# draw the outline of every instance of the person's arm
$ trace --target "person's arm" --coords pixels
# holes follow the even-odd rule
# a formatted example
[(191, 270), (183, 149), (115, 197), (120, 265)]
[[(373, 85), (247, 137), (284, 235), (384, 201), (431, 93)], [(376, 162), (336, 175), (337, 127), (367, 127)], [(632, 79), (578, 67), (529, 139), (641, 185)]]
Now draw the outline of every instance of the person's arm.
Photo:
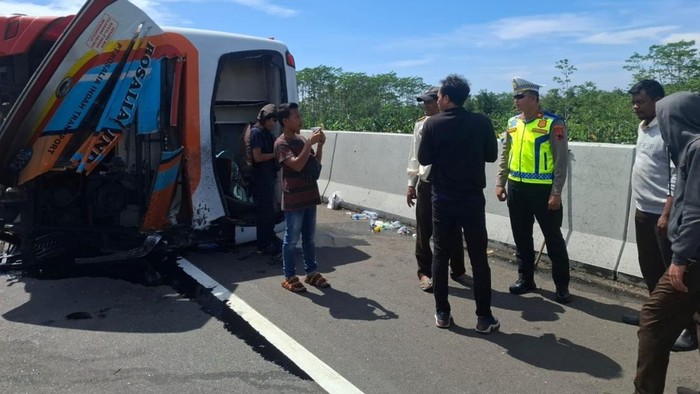
[(412, 142), (407, 169), (408, 185), (406, 195), (406, 199), (408, 207), (412, 207), (415, 205), (414, 200), (417, 199), (416, 187), (419, 177), (419, 171), (420, 165), (417, 158), (418, 150), (421, 139), (422, 129), (425, 120), (421, 120), (416, 122), (414, 126)]
[(657, 229), (661, 235), (665, 237), (667, 234), (668, 226), (668, 222), (670, 215), (673, 199), (673, 197), (669, 195), (666, 199), (662, 212), (657, 222)]
[(568, 132), (563, 120), (558, 119), (553, 123), (550, 135), (550, 143), (554, 165), (553, 176), (552, 194), (560, 196), (563, 190), (567, 175), (568, 159)]
[(414, 126), (411, 150), (410, 151), (407, 169), (408, 183), (408, 188), (413, 188), (417, 185), (419, 172), (419, 163), (417, 158), (417, 154), (420, 140), (419, 136), (423, 123), (422, 121), (417, 121)]
[(315, 157), (319, 162), (320, 163), (322, 159), (323, 150), (322, 148), (326, 141), (326, 136), (324, 132), (323, 133), (323, 129), (320, 128), (315, 132), (320, 135), (317, 145), (317, 148), (315, 153), (314, 154)]
[(261, 147), (257, 147), (252, 149), (253, 158), (254, 162), (259, 163), (271, 160), (272, 160), (277, 156), (273, 153), (262, 153)]
[(557, 119), (553, 123), (550, 133), (550, 142), (553, 164), (554, 162), (552, 189), (548, 203), (549, 210), (557, 210), (561, 208), (561, 194), (567, 177), (568, 157), (568, 135), (566, 127), (563, 120)]
[(667, 233), (668, 223), (672, 206), (673, 199), (673, 195), (675, 188), (677, 173), (675, 166), (672, 161), (669, 153), (667, 148), (666, 150), (667, 156), (668, 184), (668, 195), (666, 200), (664, 206), (662, 213), (659, 218), (657, 222), (657, 228), (662, 235), (665, 237)]
[(678, 175), (683, 177), (684, 182), (683, 189), (683, 201), (680, 214), (681, 222), (677, 231), (677, 235), (674, 239), (672, 245), (672, 267), (669, 267), (669, 273), (673, 287), (678, 290), (687, 292), (687, 288), (682, 281), (685, 268), (690, 261), (698, 258), (698, 238), (700, 238), (700, 182), (696, 182), (700, 177), (700, 146), (693, 151), (691, 147), (684, 156), (688, 158), (685, 168), (685, 173)]
[(509, 132), (505, 131), (503, 141), (503, 146), (498, 164), (499, 168), (497, 175), (496, 186), (496, 196), (499, 201), (504, 201), (507, 199), (507, 195), (505, 187), (508, 178), (509, 170), (508, 164), (509, 154), (511, 147), (511, 137)]
[(304, 167), (311, 154), (312, 150), (312, 146), (320, 140), (321, 136), (320, 134), (314, 134), (307, 140), (305, 140), (304, 146), (302, 150), (298, 156), (290, 156), (282, 160), (282, 164), (283, 163), (296, 172), (300, 172)]
[(317, 144), (317, 148), (316, 151), (314, 155), (316, 159), (321, 163), (323, 151), (323, 145), (326, 143), (324, 142), (320, 142)]

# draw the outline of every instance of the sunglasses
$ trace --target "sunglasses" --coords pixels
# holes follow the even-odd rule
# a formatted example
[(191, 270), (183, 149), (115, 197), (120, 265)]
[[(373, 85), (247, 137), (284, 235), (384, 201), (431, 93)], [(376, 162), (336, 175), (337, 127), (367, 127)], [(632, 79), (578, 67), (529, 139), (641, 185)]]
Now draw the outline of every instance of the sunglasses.
[(512, 97), (516, 100), (520, 100), (527, 96), (523, 94), (517, 94)]

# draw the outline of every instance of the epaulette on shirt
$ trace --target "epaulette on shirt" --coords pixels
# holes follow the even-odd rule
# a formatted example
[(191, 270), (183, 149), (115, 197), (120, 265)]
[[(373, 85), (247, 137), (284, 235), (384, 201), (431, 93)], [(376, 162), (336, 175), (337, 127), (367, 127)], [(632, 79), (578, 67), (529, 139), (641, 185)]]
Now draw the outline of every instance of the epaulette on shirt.
[(510, 118), (508, 122), (508, 126), (506, 131), (509, 133), (511, 133), (515, 131), (517, 127), (517, 122), (521, 114), (522, 113), (519, 113), (514, 116)]
[(555, 120), (560, 119), (560, 116), (551, 112), (543, 111), (543, 114), (547, 117), (551, 118)]
[(424, 120), (428, 117), (424, 115), (425, 116), (423, 116), (420, 118), (415, 121), (418, 122), (419, 122)]

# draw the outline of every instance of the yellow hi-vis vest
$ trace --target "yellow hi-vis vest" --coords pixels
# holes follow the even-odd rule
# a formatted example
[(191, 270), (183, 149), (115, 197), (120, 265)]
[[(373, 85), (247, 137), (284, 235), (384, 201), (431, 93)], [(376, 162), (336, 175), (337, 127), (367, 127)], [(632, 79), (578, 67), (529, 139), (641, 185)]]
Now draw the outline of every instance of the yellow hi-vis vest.
[(509, 120), (507, 131), (511, 139), (510, 149), (508, 161), (509, 173), (508, 178), (518, 182), (538, 184), (552, 184), (554, 165), (550, 142), (550, 132), (553, 124), (557, 117), (546, 113), (539, 113), (537, 118), (526, 124), (520, 114), (513, 117)]

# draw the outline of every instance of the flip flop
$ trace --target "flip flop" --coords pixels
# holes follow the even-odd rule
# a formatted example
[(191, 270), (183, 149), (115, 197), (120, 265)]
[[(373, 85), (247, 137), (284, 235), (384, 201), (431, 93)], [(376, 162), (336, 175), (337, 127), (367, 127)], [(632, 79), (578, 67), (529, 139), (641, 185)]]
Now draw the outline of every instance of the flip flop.
[(419, 280), (419, 285), (420, 289), (426, 292), (431, 292), (433, 288), (433, 284), (431, 278), (430, 278), (426, 276), (421, 276)]

